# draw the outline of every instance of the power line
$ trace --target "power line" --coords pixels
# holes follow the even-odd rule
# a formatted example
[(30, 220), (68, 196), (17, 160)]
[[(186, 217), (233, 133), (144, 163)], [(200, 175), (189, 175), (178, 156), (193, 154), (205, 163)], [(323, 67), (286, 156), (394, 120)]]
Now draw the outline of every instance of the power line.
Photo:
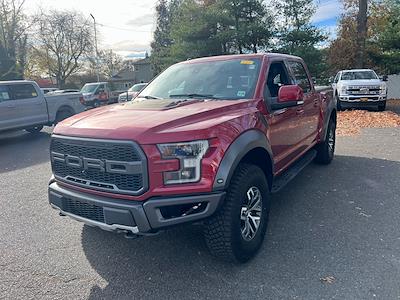
[(149, 33), (154, 31), (151, 30), (138, 30), (131, 28), (133, 29), (125, 28), (124, 28), (113, 26), (100, 23), (97, 23), (97, 25), (108, 28), (119, 30), (133, 32), (140, 32)]

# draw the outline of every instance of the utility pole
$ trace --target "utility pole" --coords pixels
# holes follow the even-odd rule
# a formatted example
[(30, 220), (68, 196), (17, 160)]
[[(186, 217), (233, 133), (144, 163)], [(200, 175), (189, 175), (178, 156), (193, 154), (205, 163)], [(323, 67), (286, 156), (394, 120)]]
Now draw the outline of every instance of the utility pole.
[(359, 10), (357, 20), (357, 40), (356, 63), (356, 67), (359, 68), (364, 68), (365, 66), (365, 50), (367, 34), (367, 16), (368, 4), (368, 0), (359, 0)]
[(97, 82), (99, 82), (100, 81), (99, 72), (98, 53), (97, 36), (96, 21), (94, 16), (92, 15), (94, 14), (90, 14), (94, 22), (94, 29), (95, 47), (96, 56), (95, 60), (96, 62), (96, 66)]

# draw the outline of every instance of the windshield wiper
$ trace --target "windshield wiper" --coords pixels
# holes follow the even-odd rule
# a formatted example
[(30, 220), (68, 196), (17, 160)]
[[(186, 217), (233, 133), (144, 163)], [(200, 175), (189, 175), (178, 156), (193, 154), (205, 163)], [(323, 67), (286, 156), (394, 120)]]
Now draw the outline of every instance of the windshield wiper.
[(171, 98), (177, 98), (182, 97), (193, 98), (197, 98), (214, 99), (220, 99), (210, 94), (202, 94), (192, 93), (190, 94), (173, 94), (168, 96)]
[(138, 98), (151, 99), (162, 99), (162, 98), (154, 96), (148, 95), (144, 95), (146, 96), (138, 96)]

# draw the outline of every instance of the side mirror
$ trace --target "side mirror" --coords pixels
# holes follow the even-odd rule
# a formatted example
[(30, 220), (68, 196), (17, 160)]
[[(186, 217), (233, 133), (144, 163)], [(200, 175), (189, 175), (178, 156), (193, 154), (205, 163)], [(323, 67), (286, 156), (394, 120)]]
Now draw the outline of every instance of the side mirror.
[(278, 103), (272, 104), (272, 109), (275, 110), (291, 107), (303, 104), (304, 102), (303, 100), (304, 94), (303, 90), (297, 85), (286, 85), (288, 86), (284, 86), (280, 87), (278, 94)]
[(382, 77), (382, 81), (388, 81), (388, 75), (385, 75)]
[(329, 78), (329, 82), (331, 85), (334, 81), (334, 78), (332, 77)]

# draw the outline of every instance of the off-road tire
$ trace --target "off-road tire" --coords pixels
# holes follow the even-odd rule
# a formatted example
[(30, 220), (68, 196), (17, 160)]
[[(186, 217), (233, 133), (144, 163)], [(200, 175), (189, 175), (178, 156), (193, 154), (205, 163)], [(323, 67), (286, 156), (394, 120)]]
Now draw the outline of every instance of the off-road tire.
[(33, 134), (36, 133), (40, 132), (43, 128), (43, 125), (40, 125), (36, 126), (24, 129), (26, 130), (26, 131)]
[(338, 96), (336, 94), (337, 107), (337, 111), (341, 111), (344, 110), (341, 104), (341, 102)]
[(329, 122), (327, 131), (326, 136), (324, 141), (316, 146), (317, 154), (317, 155), (314, 161), (320, 164), (326, 164), (324, 165), (330, 164), (333, 159), (334, 155), (336, 140), (336, 123), (335, 121), (332, 117)]
[[(268, 183), (264, 173), (258, 166), (242, 163), (236, 169), (229, 186), (223, 205), (216, 214), (204, 222), (204, 234), (206, 242), (211, 253), (215, 256), (223, 260), (227, 261), (244, 263), (253, 257), (262, 245), (267, 227), (270, 201)], [(247, 200), (247, 192), (254, 187), (258, 188), (261, 195), (261, 212), (259, 226), (251, 240), (245, 240), (242, 233), (242, 207)]]

